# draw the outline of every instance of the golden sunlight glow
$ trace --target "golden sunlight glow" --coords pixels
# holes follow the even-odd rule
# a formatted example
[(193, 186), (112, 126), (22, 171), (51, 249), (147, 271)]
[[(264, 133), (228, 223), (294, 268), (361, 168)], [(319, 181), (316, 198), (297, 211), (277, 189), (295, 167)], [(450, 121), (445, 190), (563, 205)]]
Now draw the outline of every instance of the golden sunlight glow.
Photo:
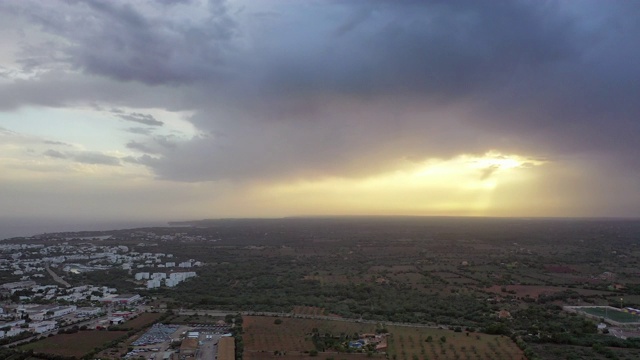
[(279, 184), (266, 188), (263, 194), (276, 203), (297, 202), (299, 210), (311, 215), (322, 209), (340, 209), (345, 213), (373, 213), (377, 214), (398, 213), (417, 215), (430, 214), (484, 215), (495, 205), (495, 195), (502, 186), (530, 185), (534, 178), (535, 168), (544, 165), (544, 161), (518, 155), (507, 155), (493, 151), (482, 155), (462, 155), (449, 159), (432, 159), (419, 163), (404, 162), (397, 170), (362, 179), (328, 178), (317, 181), (305, 181), (292, 184)]

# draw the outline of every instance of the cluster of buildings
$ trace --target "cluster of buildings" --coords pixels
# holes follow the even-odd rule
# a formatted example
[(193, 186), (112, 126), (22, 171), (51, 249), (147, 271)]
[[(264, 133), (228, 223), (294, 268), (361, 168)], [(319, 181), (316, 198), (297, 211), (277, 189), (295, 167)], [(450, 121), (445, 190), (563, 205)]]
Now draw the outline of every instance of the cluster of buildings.
[(104, 312), (102, 308), (79, 308), (74, 305), (48, 305), (32, 304), (30, 305), (20, 305), (13, 307), (0, 308), (1, 310), (0, 319), (5, 320), (0, 322), (0, 338), (15, 336), (25, 332), (29, 332), (35, 334), (39, 334), (55, 330), (59, 327), (58, 319), (67, 315), (84, 316), (98, 316)]
[(384, 351), (388, 348), (387, 339), (388, 334), (384, 333), (385, 334), (361, 334), (358, 340), (348, 342), (348, 347), (351, 349), (363, 349), (366, 347), (376, 351)]
[(202, 262), (191, 259), (177, 262), (173, 254), (131, 251), (130, 247), (123, 245), (98, 245), (91, 243), (71, 242), (66, 241), (61, 243), (49, 245), (37, 244), (0, 244), (0, 271), (9, 271), (14, 275), (20, 276), (21, 281), (45, 277), (46, 263), (53, 268), (59, 268), (66, 272), (77, 273), (99, 270), (104, 270), (117, 267), (127, 270), (136, 269), (161, 268), (189, 268), (201, 266)]
[(17, 282), (7, 283), (0, 285), (0, 297), (12, 297), (13, 295), (20, 294), (18, 300), (22, 302), (30, 302), (35, 303), (40, 302), (63, 301), (69, 303), (75, 303), (85, 301), (100, 301), (105, 297), (117, 293), (117, 289), (104, 286), (98, 286), (86, 285), (68, 288), (55, 285), (38, 285), (32, 280), (26, 280)]
[[(130, 305), (140, 302), (143, 298), (138, 294), (117, 294), (116, 289), (102, 286), (94, 286), (88, 285), (69, 288), (62, 288), (55, 285), (39, 285), (31, 280), (0, 284), (0, 297), (11, 297), (17, 294), (24, 294), (19, 297), (20, 302), (0, 307), (0, 338), (15, 336), (24, 332), (29, 332), (38, 334), (58, 329), (60, 318), (80, 318), (100, 316), (107, 312), (106, 308), (110, 305)], [(81, 307), (73, 303), (82, 302), (89, 300), (101, 305), (93, 307)], [(114, 312), (111, 317), (122, 316)]]
[(38, 334), (53, 330), (57, 328), (57, 323), (54, 321), (41, 321), (28, 323), (23, 319), (0, 323), (0, 338), (15, 336), (20, 334), (24, 332), (29, 332)]
[[(14, 336), (25, 332), (43, 333), (57, 329), (60, 324), (76, 323), (75, 318), (93, 317), (109, 313), (109, 319), (102, 320), (111, 323), (119, 323), (128, 317), (127, 313), (114, 313), (112, 304), (127, 305), (134, 304), (142, 300), (139, 294), (118, 294), (117, 289), (104, 286), (85, 285), (73, 287), (57, 275), (63, 273), (79, 273), (117, 268), (129, 270), (129, 274), (138, 269), (134, 277), (148, 288), (153, 288), (162, 286), (173, 287), (197, 274), (191, 268), (202, 266), (201, 262), (194, 259), (179, 259), (172, 254), (149, 251), (155, 246), (152, 242), (179, 240), (184, 241), (199, 241), (207, 239), (190, 239), (186, 234), (158, 235), (151, 232), (143, 233), (135, 232), (127, 235), (144, 241), (133, 248), (123, 245), (107, 245), (101, 240), (114, 240), (112, 236), (80, 238), (54, 234), (25, 238), (26, 243), (0, 243), (0, 273), (4, 272), (4, 278), (15, 280), (0, 285), (0, 299), (11, 300), (0, 307), (0, 338)], [(51, 277), (61, 285), (43, 284), (39, 279)], [(28, 243), (29, 239), (40, 243)], [(81, 307), (89, 304), (93, 307)]]
[(157, 288), (163, 285), (170, 287), (174, 287), (180, 283), (188, 279), (196, 276), (196, 273), (192, 271), (186, 271), (182, 272), (170, 272), (172, 273), (158, 272), (153, 273), (145, 272), (140, 272), (135, 274), (135, 280), (140, 281), (146, 280), (146, 287), (149, 289)]

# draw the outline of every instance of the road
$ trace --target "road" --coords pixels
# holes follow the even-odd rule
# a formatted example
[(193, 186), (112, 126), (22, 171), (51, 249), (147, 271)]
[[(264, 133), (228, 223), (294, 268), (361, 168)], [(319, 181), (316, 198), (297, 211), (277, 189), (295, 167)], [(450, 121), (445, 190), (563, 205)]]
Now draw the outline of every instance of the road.
[(70, 284), (60, 277), (54, 272), (51, 270), (48, 264), (47, 265), (46, 263), (45, 268), (50, 275), (51, 275), (54, 280), (55, 281), (67, 287), (67, 288), (71, 287), (71, 284)]
[(376, 324), (381, 323), (385, 325), (431, 328), (444, 328), (448, 327), (447, 325), (411, 323), (371, 320), (348, 318), (344, 318), (336, 316), (309, 315), (288, 313), (270, 312), (237, 311), (215, 310), (192, 310), (180, 309), (177, 313), (180, 315), (209, 315), (217, 317), (223, 317), (230, 314), (232, 315), (239, 314), (246, 316), (264, 316), (290, 318), (310, 319), (321, 320), (346, 321), (346, 322)]

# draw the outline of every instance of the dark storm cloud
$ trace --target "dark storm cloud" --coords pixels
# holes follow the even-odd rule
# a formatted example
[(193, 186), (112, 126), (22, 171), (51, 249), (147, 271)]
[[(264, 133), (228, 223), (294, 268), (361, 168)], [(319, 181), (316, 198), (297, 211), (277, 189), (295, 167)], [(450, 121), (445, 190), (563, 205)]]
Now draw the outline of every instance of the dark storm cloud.
[[(638, 2), (470, 1), (391, 1), (263, 2), (249, 3), (239, 11), (223, 1), (213, 1), (193, 11), (199, 2), (67, 2), (68, 6), (52, 6), (42, 2), (10, 2), (9, 11), (27, 16), (44, 31), (66, 39), (67, 45), (57, 48), (57, 61), (97, 76), (94, 96), (132, 107), (167, 107), (193, 110), (195, 114), (190, 120), (203, 135), (178, 143), (171, 139), (135, 142), (133, 146), (145, 146), (163, 156), (138, 160), (153, 168), (161, 178), (192, 181), (302, 176), (344, 176), (374, 173), (399, 160), (418, 161), (435, 157), (445, 158), (463, 153), (483, 153), (492, 149), (554, 158), (562, 154), (600, 155), (619, 163), (622, 171), (638, 168), (640, 103), (635, 98), (640, 91)], [(34, 103), (58, 106), (85, 98), (88, 85), (79, 81), (65, 87), (61, 75), (49, 82), (23, 81), (0, 93), (0, 108), (14, 108), (25, 97)], [(167, 6), (171, 12), (157, 8)]]
[[(149, 18), (129, 4), (119, 4), (114, 2), (88, 1), (84, 3), (86, 11), (94, 15), (93, 21), (83, 21), (87, 27), (87, 31), (75, 38), (76, 44), (70, 51), (75, 64), (89, 72), (114, 77), (120, 80), (137, 80), (150, 84), (183, 83), (214, 75), (212, 65), (221, 63), (223, 55), (228, 49), (228, 42), (234, 35), (234, 23), (226, 14), (224, 3), (219, 1), (211, 1), (209, 8), (211, 14), (206, 21), (193, 25), (186, 21), (180, 23), (171, 21), (169, 16), (163, 19)], [(99, 48), (92, 45), (100, 44)]]
[(575, 54), (576, 34), (568, 19), (540, 8), (535, 3), (519, 2), (434, 2), (400, 2), (354, 3), (347, 19), (336, 27), (337, 36), (326, 36), (307, 50), (312, 53), (276, 60), (277, 65), (267, 75), (271, 81), (270, 85), (291, 93), (327, 91), (360, 95), (394, 93), (398, 95), (417, 93), (423, 96), (445, 97), (450, 101), (483, 88), (498, 86), (519, 71), (533, 70), (537, 67), (559, 61)]

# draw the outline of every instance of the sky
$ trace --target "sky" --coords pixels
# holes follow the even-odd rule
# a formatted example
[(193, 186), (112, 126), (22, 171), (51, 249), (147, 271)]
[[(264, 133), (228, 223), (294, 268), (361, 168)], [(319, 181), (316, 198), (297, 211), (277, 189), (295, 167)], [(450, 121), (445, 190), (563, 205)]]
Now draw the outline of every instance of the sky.
[(335, 0), (147, 0), (3, 0), (0, 9), (0, 221), (71, 221), (75, 223), (182, 220), (208, 218), (354, 215), (639, 217), (640, 205), (640, 1), (615, 1)]

